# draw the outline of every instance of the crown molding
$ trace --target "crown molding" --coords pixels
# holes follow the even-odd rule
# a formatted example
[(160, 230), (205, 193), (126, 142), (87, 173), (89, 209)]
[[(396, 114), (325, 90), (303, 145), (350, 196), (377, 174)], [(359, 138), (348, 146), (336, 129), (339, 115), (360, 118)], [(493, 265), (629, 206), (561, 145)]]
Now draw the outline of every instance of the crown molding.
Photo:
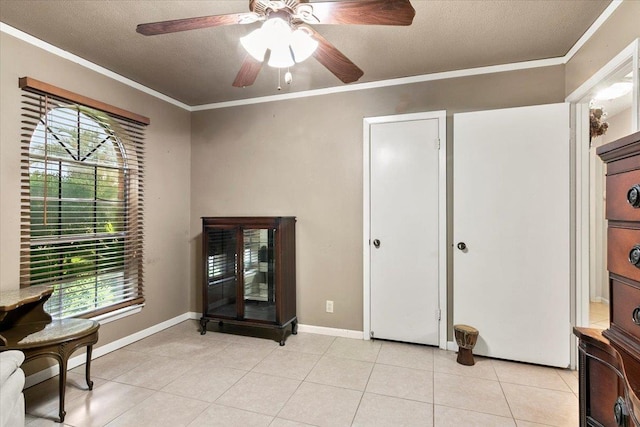
[(337, 86), (320, 89), (303, 91), (286, 94), (245, 99), (223, 102), (200, 105), (192, 107), (192, 111), (199, 111), (278, 101), (339, 93), (372, 89), (431, 81), (478, 75), (543, 67), (559, 65), (564, 65), (563, 58), (551, 58), (546, 59), (481, 67), (443, 72), (407, 77), (383, 80), (365, 83), (358, 83), (341, 86)]
[(597, 31), (604, 23), (623, 2), (625, 0), (613, 0), (610, 4), (575, 44), (563, 58), (565, 63), (566, 64), (584, 45)]
[(486, 74), (521, 70), (566, 64), (584, 45), (625, 0), (613, 0), (610, 4), (568, 52), (567, 54), (561, 57), (465, 69), (363, 83), (359, 83), (298, 92), (286, 94), (268, 96), (190, 106), (184, 103), (145, 86), (114, 72), (21, 31), (0, 21), (0, 32), (10, 35), (53, 54), (82, 66), (190, 112), (201, 111), (280, 101), (356, 91), (425, 82)]
[(114, 72), (53, 45), (6, 24), (0, 21), (0, 31), (57, 56), (75, 63), (119, 82), (186, 110), (191, 111), (191, 107), (177, 100), (145, 86)]

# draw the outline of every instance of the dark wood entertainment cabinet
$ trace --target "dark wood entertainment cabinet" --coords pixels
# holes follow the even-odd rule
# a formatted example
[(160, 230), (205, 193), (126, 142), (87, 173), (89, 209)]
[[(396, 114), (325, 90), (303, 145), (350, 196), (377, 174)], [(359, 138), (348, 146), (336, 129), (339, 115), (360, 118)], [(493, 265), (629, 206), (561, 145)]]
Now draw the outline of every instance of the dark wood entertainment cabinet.
[(295, 217), (203, 217), (202, 222), (203, 309), (201, 321), (201, 334), (206, 334), (208, 321), (217, 321), (221, 328), (225, 324), (241, 325), (279, 330), (280, 334), (280, 345), (285, 345), (286, 329), (290, 324), (292, 334), (297, 334), (296, 297)]
[(598, 148), (597, 153), (607, 165), (606, 192), (606, 217), (608, 221), (608, 236), (607, 265), (609, 272), (610, 310), (610, 327), (603, 331), (587, 328), (574, 328), (574, 332), (579, 339), (580, 415), (580, 426), (640, 426), (640, 202), (640, 131)]

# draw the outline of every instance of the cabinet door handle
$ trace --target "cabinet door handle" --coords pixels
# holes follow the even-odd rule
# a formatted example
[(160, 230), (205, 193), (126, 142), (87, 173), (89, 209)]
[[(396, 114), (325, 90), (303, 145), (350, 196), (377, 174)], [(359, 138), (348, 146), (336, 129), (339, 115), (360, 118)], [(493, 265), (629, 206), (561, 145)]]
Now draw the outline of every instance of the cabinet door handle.
[(634, 208), (640, 208), (640, 184), (635, 184), (628, 190), (627, 195), (627, 200), (630, 205)]
[(378, 239), (374, 239), (373, 242), (373, 244), (375, 248), (379, 248), (381, 244), (380, 240)]
[(614, 418), (617, 426), (624, 427), (626, 423), (626, 419), (628, 414), (627, 410), (626, 405), (622, 397), (618, 397), (614, 405)]
[(630, 263), (638, 268), (640, 268), (640, 245), (636, 245), (630, 250), (629, 254), (629, 258), (628, 258)]
[(632, 320), (635, 324), (640, 326), (640, 306), (639, 306), (635, 308), (632, 313)]

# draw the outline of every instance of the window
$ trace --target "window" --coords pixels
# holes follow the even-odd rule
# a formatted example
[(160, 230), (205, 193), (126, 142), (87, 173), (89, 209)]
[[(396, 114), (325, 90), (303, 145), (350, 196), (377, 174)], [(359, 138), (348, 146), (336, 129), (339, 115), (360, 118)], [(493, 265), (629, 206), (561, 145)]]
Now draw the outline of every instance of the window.
[(22, 116), (23, 122), (22, 149), (21, 286), (53, 285), (56, 291), (44, 307), (55, 318), (96, 315), (143, 302), (142, 258), (143, 246), (142, 220), (143, 210), (143, 134), (145, 121), (133, 120), (122, 111), (28, 78), (19, 80), (23, 89)]

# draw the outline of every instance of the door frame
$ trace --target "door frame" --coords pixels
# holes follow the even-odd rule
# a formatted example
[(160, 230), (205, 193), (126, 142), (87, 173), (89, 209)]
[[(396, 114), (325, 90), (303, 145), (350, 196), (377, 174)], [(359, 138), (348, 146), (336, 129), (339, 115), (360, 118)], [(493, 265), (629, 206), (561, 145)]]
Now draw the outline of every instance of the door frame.
[(447, 341), (447, 264), (448, 260), (447, 245), (447, 145), (446, 132), (446, 110), (439, 111), (415, 113), (373, 117), (364, 117), (363, 122), (363, 332), (364, 340), (370, 340), (370, 318), (371, 310), (370, 290), (371, 280), (370, 269), (371, 265), (370, 250), (370, 228), (371, 224), (370, 205), (370, 191), (371, 187), (370, 176), (370, 160), (371, 149), (370, 130), (372, 124), (438, 119), (439, 152), (438, 157), (438, 246), (439, 250), (438, 269), (438, 286), (440, 318), (438, 336), (439, 348), (446, 349)]
[[(574, 304), (571, 319), (574, 326), (589, 327), (589, 308), (592, 278), (591, 253), (591, 204), (589, 138), (589, 104), (585, 99), (597, 86), (611, 77), (619, 70), (631, 64), (634, 89), (632, 100), (632, 126), (636, 131), (640, 129), (640, 39), (636, 39), (614, 57), (580, 86), (564, 99), (573, 106), (574, 113), (572, 119), (574, 154), (574, 172), (571, 177), (575, 200), (574, 211), (575, 227), (573, 231), (575, 236), (575, 267), (574, 272), (575, 286), (572, 290), (571, 300)], [(571, 368), (575, 367), (577, 363), (577, 347), (572, 345), (571, 362)]]
[(569, 95), (565, 100), (573, 105), (575, 109), (574, 123), (575, 143), (575, 173), (573, 177), (575, 184), (576, 253), (575, 266), (576, 287), (575, 292), (575, 326), (589, 326), (589, 308), (591, 275), (590, 260), (590, 211), (591, 207), (590, 194), (589, 137), (589, 105), (583, 99), (600, 84), (608, 79), (620, 69), (632, 64), (634, 89), (632, 105), (632, 127), (636, 130), (640, 130), (639, 79), (639, 69), (640, 39), (636, 39)]

